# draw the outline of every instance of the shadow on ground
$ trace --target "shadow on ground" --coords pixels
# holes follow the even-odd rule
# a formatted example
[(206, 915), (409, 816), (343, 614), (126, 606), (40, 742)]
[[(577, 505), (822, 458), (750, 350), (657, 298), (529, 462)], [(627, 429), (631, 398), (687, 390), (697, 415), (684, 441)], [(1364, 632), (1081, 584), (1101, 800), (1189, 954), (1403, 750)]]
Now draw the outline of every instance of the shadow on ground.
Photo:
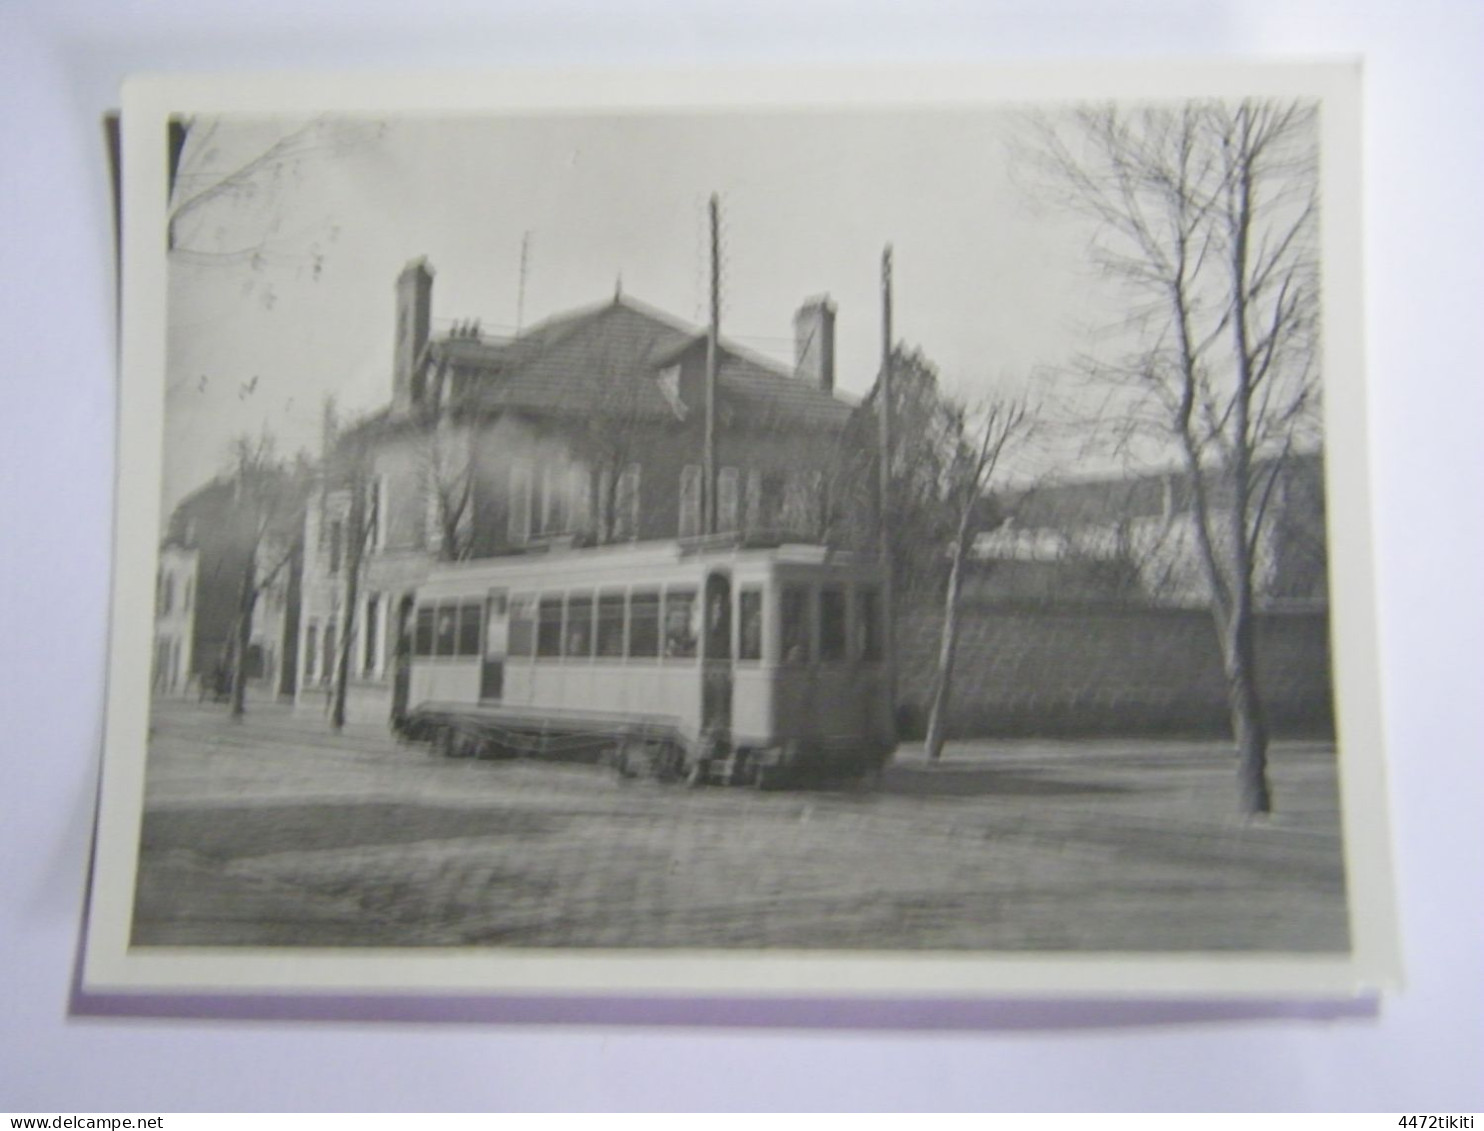
[(1043, 797), (1126, 795), (1142, 791), (1131, 787), (1029, 773), (987, 768), (983, 766), (942, 762), (931, 766), (892, 765), (883, 772), (882, 789), (893, 794), (916, 797), (969, 797), (988, 796)]
[(410, 804), (334, 804), (305, 803), (235, 808), (148, 811), (144, 816), (141, 845), (143, 852), (188, 850), (210, 859), (227, 860), (279, 852), (324, 850), (478, 837), (510, 836), (528, 838), (554, 835), (571, 822), (569, 817), (493, 808), (474, 809)]

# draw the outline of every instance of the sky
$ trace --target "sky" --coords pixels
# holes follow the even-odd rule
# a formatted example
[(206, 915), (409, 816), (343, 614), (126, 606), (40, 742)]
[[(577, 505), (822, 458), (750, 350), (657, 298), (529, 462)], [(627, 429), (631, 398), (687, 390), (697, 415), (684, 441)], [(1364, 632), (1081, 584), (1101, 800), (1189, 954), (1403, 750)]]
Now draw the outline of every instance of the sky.
[[(1086, 347), (1090, 330), (1108, 318), (1087, 261), (1087, 232), (1039, 204), (1012, 171), (1013, 112), (954, 110), (626, 114), (314, 121), (240, 118), (195, 121), (182, 154), (175, 206), (289, 138), (292, 150), (180, 213), (170, 265), (164, 512), (223, 468), (233, 438), (270, 432), (281, 454), (317, 453), (324, 400), (333, 395), (343, 417), (376, 409), (390, 398), (395, 279), (406, 261), (425, 256), (434, 269), (433, 329), (475, 317), (495, 334), (609, 299), (620, 285), (624, 293), (698, 325), (706, 318), (706, 200), (719, 195), (722, 238), (722, 333), (743, 345), (791, 364), (793, 313), (805, 298), (827, 292), (837, 304), (837, 387), (858, 396), (874, 383), (881, 349), (880, 262), (885, 245), (894, 247), (894, 335), (937, 363), (946, 386), (972, 398), (1018, 389)], [(520, 289), (522, 242), (528, 247), (523, 303)]]

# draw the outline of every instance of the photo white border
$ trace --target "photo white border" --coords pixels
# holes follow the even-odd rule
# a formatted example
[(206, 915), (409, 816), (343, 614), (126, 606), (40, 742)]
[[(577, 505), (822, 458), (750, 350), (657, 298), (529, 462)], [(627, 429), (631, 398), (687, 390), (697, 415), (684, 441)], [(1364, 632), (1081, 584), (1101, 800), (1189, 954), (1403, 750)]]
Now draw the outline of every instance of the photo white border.
[[(136, 991), (441, 993), (801, 996), (897, 996), (1342, 997), (1399, 986), (1401, 973), (1384, 768), (1362, 341), (1360, 68), (1358, 62), (1263, 65), (1187, 61), (820, 69), (512, 70), (495, 74), (175, 76), (136, 79), (125, 86), (123, 128), (123, 306), (114, 564), (103, 774), (82, 984), (90, 992)], [(1264, 954), (1034, 955), (991, 952), (603, 952), (197, 948), (133, 948), (128, 945), (142, 813), (150, 695), (148, 665), (159, 516), (166, 315), (166, 119), (173, 113), (504, 114), (550, 112), (971, 107), (999, 103), (1247, 95), (1321, 98), (1327, 502), (1330, 530), (1332, 649), (1352, 952), (1347, 956)]]

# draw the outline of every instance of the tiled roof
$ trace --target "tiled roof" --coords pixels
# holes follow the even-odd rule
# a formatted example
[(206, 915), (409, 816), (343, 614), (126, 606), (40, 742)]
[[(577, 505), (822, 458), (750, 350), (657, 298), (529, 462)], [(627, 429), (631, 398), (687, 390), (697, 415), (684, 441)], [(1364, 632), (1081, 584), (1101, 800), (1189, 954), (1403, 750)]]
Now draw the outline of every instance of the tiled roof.
[[(502, 342), (470, 338), (444, 338), (433, 344), (434, 355), (479, 372), (478, 384), (467, 403), (483, 408), (590, 414), (598, 410), (657, 419), (674, 416), (675, 411), (656, 380), (659, 373), (706, 339), (703, 331), (626, 297), (546, 321), (514, 339)], [(799, 425), (842, 426), (852, 413), (851, 405), (792, 375), (788, 370), (749, 353), (723, 340), (717, 385), (721, 411), (773, 426)]]

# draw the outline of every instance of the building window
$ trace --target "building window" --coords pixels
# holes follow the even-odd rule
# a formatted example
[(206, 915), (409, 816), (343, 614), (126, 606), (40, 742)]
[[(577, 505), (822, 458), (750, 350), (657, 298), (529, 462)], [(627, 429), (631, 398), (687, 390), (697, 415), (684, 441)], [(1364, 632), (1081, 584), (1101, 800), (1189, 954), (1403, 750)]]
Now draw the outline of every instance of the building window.
[(570, 658), (591, 658), (593, 648), (593, 624), (594, 602), (591, 594), (571, 595), (567, 603), (566, 638), (565, 655)]
[(634, 463), (628, 465), (621, 473), (614, 493), (611, 519), (611, 541), (628, 541), (638, 538), (640, 511), (640, 464)]
[(629, 656), (635, 658), (656, 658), (659, 654), (659, 620), (660, 598), (658, 592), (634, 592), (630, 598)]
[(562, 655), (563, 601), (561, 597), (544, 597), (539, 600), (537, 635), (537, 657), (542, 658), (557, 658)]
[(574, 532), (591, 530), (592, 524), (592, 483), (590, 473), (586, 467), (572, 465), (568, 472), (568, 490), (570, 498), (571, 512), (569, 527)]
[(753, 506), (754, 526), (759, 529), (767, 531), (778, 531), (784, 524), (784, 510), (787, 482), (787, 478), (783, 473), (767, 472), (758, 474), (756, 500)]
[(625, 596), (621, 593), (606, 593), (599, 596), (598, 610), (596, 652), (600, 658), (623, 658), (625, 651)]
[(157, 602), (159, 615), (166, 615), (172, 612), (174, 591), (174, 584), (172, 575), (167, 572), (163, 572), (158, 577), (158, 591)]
[(732, 467), (724, 467), (718, 472), (717, 487), (717, 507), (716, 530), (721, 533), (730, 533), (738, 530), (740, 517), (739, 478), (738, 468)]
[(783, 662), (791, 664), (808, 663), (811, 652), (811, 625), (809, 591), (807, 587), (800, 585), (784, 585), (780, 592), (780, 636)]
[(376, 672), (379, 640), (380, 596), (372, 593), (367, 599), (365, 609), (363, 670), (366, 675), (372, 675)]
[(678, 533), (681, 538), (693, 537), (701, 533), (701, 522), (703, 470), (699, 465), (686, 465), (681, 472), (680, 484)]
[(550, 464), (545, 464), (539, 469), (537, 477), (538, 497), (533, 503), (532, 510), (537, 522), (535, 533), (548, 536), (569, 532), (571, 519), (570, 500), (570, 476), (563, 470)]
[(683, 417), (685, 413), (685, 407), (680, 395), (680, 379), (681, 367), (677, 364), (661, 371), (656, 377), (657, 385), (677, 415)]
[(666, 591), (664, 610), (664, 654), (666, 658), (694, 658), (697, 653), (697, 634), (695, 622), (696, 594), (695, 589), (674, 589)]
[(338, 573), (340, 569), (343, 546), (343, 522), (337, 518), (331, 522), (329, 529), (329, 564), (328, 569), (331, 574)]
[(778, 525), (791, 534), (813, 536), (819, 528), (822, 510), (824, 483), (822, 474), (817, 471), (789, 474), (785, 480), (783, 511)]
[(739, 660), (760, 660), (762, 656), (763, 610), (762, 589), (751, 587), (740, 590), (739, 598)]
[(882, 643), (879, 600), (876, 588), (861, 588), (856, 592), (857, 605), (856, 610), (857, 658), (866, 661), (879, 661), (882, 657)]
[(845, 658), (847, 641), (846, 600), (844, 588), (835, 584), (821, 587), (819, 595), (819, 649), (821, 662), (839, 662)]
[(188, 611), (191, 609), (193, 596), (193, 579), (188, 575), (185, 581), (182, 602), (182, 611)]

